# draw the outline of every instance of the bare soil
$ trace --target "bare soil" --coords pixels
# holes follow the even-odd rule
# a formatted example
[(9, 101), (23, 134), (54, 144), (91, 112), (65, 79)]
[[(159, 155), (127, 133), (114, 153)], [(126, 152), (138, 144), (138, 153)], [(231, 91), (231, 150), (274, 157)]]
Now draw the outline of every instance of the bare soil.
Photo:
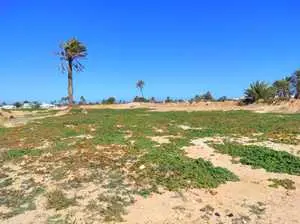
[(277, 113), (300, 113), (300, 100), (291, 100), (287, 102), (281, 102), (270, 104), (255, 104), (240, 106), (237, 101), (215, 102), (211, 102), (187, 103), (136, 103), (121, 104), (105, 105), (85, 105), (80, 107), (87, 109), (130, 109), (145, 108), (150, 109), (156, 111), (163, 111), (161, 112), (168, 111), (219, 111), (242, 110), (248, 110), (261, 113), (268, 113), (272, 112)]

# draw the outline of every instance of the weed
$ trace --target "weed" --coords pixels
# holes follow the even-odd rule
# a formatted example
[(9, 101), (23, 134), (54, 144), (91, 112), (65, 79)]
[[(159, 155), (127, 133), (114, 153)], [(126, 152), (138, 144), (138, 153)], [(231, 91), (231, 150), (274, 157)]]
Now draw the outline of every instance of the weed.
[(34, 201), (37, 196), (44, 192), (43, 188), (38, 186), (38, 187), (33, 188), (33, 190), (29, 193), (25, 193), (24, 191), (20, 190), (4, 190), (0, 191), (0, 206), (4, 205), (7, 207), (12, 208), (12, 211), (1, 216), (4, 216), (4, 218), (8, 218), (22, 213), (28, 210), (33, 210), (37, 207), (35, 207), (35, 203)]
[(268, 186), (271, 187), (278, 188), (280, 186), (288, 190), (294, 190), (296, 189), (295, 184), (295, 182), (289, 179), (269, 179), (269, 181), (274, 182)]
[(66, 173), (66, 169), (64, 167), (60, 167), (55, 169), (54, 169), (51, 174), (52, 178), (57, 181), (58, 180), (60, 180), (64, 178)]
[(50, 209), (55, 208), (53, 209), (59, 210), (63, 209), (75, 204), (76, 203), (76, 199), (74, 198), (70, 198), (72, 199), (67, 198), (61, 190), (55, 190), (51, 192), (49, 192), (46, 194), (47, 200), (47, 208)]
[(4, 179), (0, 179), (0, 188), (6, 187), (12, 184), (13, 182), (12, 178), (6, 178)]

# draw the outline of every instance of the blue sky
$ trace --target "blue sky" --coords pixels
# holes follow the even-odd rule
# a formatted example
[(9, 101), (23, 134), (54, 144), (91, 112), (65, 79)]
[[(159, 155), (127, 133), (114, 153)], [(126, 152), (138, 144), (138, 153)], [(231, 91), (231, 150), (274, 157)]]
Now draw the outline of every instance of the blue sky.
[(33, 100), (48, 101), (60, 98), (67, 95), (67, 76), (59, 71), (59, 61), (54, 54), (61, 42), (75, 36), (87, 45), (89, 54), (87, 59), (83, 61), (86, 67), (85, 72), (74, 75), (75, 97), (85, 96), (89, 100), (99, 100), (113, 95), (119, 99), (131, 99), (138, 94), (135, 84), (139, 78), (145, 81), (145, 96), (160, 98), (168, 97), (187, 98), (209, 90), (217, 97), (224, 95), (231, 97), (239, 97), (250, 82), (257, 80), (273, 81), (291, 73), (300, 66), (300, 2), (296, 0), (271, 1), (267, 0), (202, 0), (93, 0), (80, 1), (58, 0), (0, 0), (0, 26), (1, 30), (0, 41), (0, 101)]

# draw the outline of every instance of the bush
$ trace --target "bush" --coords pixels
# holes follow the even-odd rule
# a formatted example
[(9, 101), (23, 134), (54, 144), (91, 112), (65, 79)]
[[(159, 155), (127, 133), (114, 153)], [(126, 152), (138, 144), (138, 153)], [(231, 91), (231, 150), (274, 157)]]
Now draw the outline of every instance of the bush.
[(149, 100), (143, 97), (136, 96), (133, 100), (133, 102), (149, 102)]
[(19, 102), (15, 102), (14, 105), (16, 108), (20, 108), (22, 105), (23, 104)]
[(220, 97), (217, 101), (222, 102), (227, 101), (229, 99), (225, 96)]
[(165, 103), (170, 103), (174, 102), (173, 99), (172, 100), (169, 96), (165, 99)]
[(115, 104), (116, 102), (116, 101), (115, 97), (109, 97), (108, 99), (104, 99), (102, 100), (102, 104)]

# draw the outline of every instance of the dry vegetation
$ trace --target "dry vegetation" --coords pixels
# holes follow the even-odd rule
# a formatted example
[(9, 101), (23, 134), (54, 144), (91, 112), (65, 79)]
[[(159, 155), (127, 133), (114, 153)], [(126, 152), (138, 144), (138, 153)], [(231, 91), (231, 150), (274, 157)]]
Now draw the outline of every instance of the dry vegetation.
[(148, 109), (128, 109), (128, 107), (146, 107), (143, 103), (124, 106), (113, 106), (118, 110), (106, 109), (92, 109), (86, 106), (87, 111), (78, 108), (66, 113), (44, 111), (26, 113), (26, 125), (16, 125), (16, 127), (0, 128), (0, 223), (114, 223), (118, 222), (133, 223), (298, 223), (300, 219), (298, 212), (300, 205), (300, 114), (292, 114), (256, 113), (244, 110), (237, 110), (238, 106), (228, 103), (227, 111), (219, 111), (219, 105), (201, 105), (205, 110), (209, 107), (216, 111), (194, 111), (195, 105), (190, 105), (186, 111), (181, 111), (183, 106), (178, 106), (178, 111), (166, 111), (173, 109), (174, 105), (159, 106), (148, 104)]

